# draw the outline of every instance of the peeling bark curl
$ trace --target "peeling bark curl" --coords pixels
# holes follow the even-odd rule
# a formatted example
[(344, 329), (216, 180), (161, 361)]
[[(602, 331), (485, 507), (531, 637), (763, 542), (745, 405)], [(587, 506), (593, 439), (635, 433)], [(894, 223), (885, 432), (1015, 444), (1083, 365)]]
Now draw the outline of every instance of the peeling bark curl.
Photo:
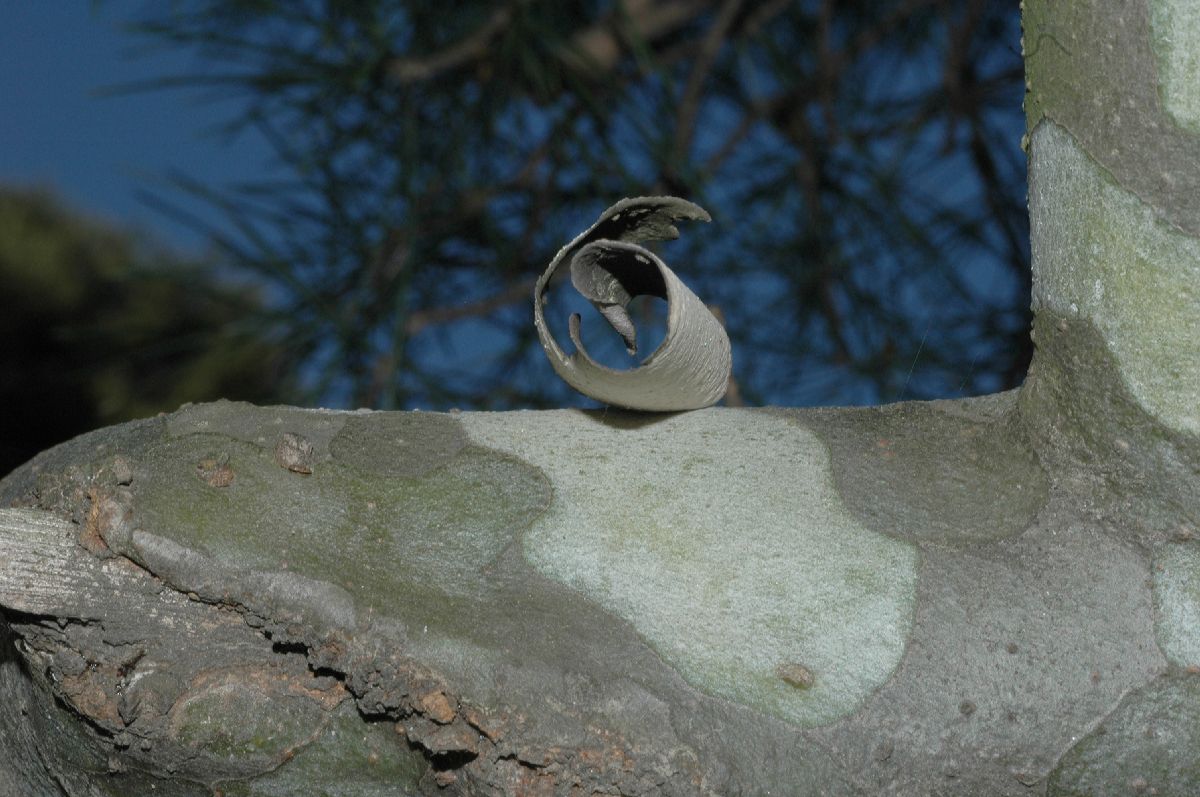
[[(621, 200), (604, 212), (592, 226), (560, 250), (536, 283), (534, 294), (535, 325), (544, 350), (557, 374), (580, 393), (612, 405), (645, 411), (680, 411), (708, 407), (724, 397), (732, 365), (730, 341), (719, 321), (693, 292), (655, 255), (638, 242), (678, 238), (677, 220), (711, 221), (709, 214), (697, 205), (675, 197), (640, 197)], [(569, 320), (569, 335), (577, 351), (567, 356), (551, 334), (544, 317), (544, 304), (549, 282), (562, 264), (569, 262), (573, 286), (590, 301), (622, 338), (630, 355), (637, 353), (636, 330), (626, 308), (634, 296), (651, 295), (668, 301), (667, 333), (659, 347), (636, 368), (621, 372), (598, 364), (588, 355), (580, 336), (580, 317), (575, 313)]]

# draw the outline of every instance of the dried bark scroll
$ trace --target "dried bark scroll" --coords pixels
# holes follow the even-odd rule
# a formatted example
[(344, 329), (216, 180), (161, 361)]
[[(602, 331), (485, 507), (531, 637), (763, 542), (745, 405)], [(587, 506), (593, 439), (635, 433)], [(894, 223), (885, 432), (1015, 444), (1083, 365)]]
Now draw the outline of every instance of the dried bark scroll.
[[(559, 251), (536, 283), (534, 295), (535, 323), (543, 348), (556, 372), (575, 389), (592, 398), (620, 407), (651, 411), (676, 411), (702, 408), (717, 402), (725, 393), (731, 369), (731, 347), (724, 328), (703, 302), (655, 255), (638, 242), (678, 238), (675, 220), (711, 220), (707, 212), (695, 204), (673, 197), (640, 197), (621, 200), (604, 212), (594, 224)], [(563, 263), (570, 263), (572, 285), (593, 304), (623, 340), (631, 356), (637, 353), (636, 328), (626, 309), (634, 296), (653, 295), (668, 302), (667, 330), (661, 345), (637, 367), (623, 372), (598, 364), (588, 355), (580, 336), (580, 316), (574, 313), (569, 320), (569, 333), (576, 351), (568, 356), (551, 334), (544, 317), (545, 295), (552, 277)]]

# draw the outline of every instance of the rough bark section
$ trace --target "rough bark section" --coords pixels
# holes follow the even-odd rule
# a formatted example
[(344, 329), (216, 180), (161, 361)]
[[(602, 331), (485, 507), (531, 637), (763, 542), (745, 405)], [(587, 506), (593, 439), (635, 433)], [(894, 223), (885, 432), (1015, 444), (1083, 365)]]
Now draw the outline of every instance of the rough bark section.
[[(264, 635), (250, 626), (237, 611), (189, 599), (123, 557), (96, 557), (79, 545), (79, 537), (93, 532), (48, 513), (6, 512), (0, 520), (0, 548), (6, 553), (1, 600), (28, 667), (64, 705), (87, 723), (94, 753), (105, 760), (104, 769), (115, 774), (134, 767), (202, 784), (261, 774), (279, 766), (310, 740), (328, 712), (349, 696), (335, 678), (313, 676), (302, 657), (281, 655)], [(238, 705), (249, 717), (239, 726), (225, 723), (221, 707)], [(201, 727), (207, 715), (222, 716), (222, 725), (205, 730)], [(92, 518), (112, 509), (115, 499), (95, 498), (105, 510), (88, 514)], [(237, 751), (237, 756), (221, 755), (221, 747)]]
[(41, 797), (58, 793), (53, 774), (46, 769), (39, 751), (47, 742), (39, 736), (30, 715), (37, 705), (39, 695), (20, 663), (15, 646), (16, 640), (7, 624), (0, 622), (0, 703), (4, 708), (0, 712), (0, 762), (0, 797)]

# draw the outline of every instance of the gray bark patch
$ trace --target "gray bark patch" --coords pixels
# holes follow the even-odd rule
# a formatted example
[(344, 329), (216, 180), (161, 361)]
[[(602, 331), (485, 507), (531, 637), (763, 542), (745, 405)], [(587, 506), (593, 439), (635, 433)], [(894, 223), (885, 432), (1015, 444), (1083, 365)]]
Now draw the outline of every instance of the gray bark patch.
[(910, 541), (936, 541), (949, 544), (967, 544), (1021, 534), (1047, 500), (1048, 481), (1018, 423), (1009, 415), (1016, 394), (1009, 394), (1001, 400), (975, 401), (973, 412), (961, 407), (951, 415), (938, 403), (914, 403), (832, 412), (785, 413), (821, 437), (830, 450), (832, 474), (842, 500), (867, 526), (879, 532)]
[[(1148, 563), (1137, 547), (1074, 520), (1065, 506), (1050, 507), (1025, 535), (964, 549), (924, 546), (916, 615), (904, 659), (893, 678), (859, 712), (828, 732), (827, 742), (849, 749), (852, 739), (877, 738), (891, 752), (882, 760), (860, 745), (847, 763), (866, 778), (871, 794), (1028, 795), (1030, 787), (1044, 783), (1059, 755), (1117, 706), (1125, 693), (1149, 683), (1167, 668), (1154, 640)], [(1118, 744), (1145, 751), (1148, 742), (1130, 738)]]
[(1042, 311), (1035, 320), (1033, 333), (1038, 352), (1019, 400), (1020, 415), (1044, 466), (1091, 511), (1107, 518), (1117, 532), (1153, 546), (1185, 534), (1195, 535), (1200, 525), (1200, 491), (1196, 487), (1200, 466), (1200, 437), (1166, 427), (1145, 410), (1129, 390), (1104, 336), (1089, 320)]
[(1116, 711), (1069, 751), (1050, 779), (1048, 795), (1054, 797), (1123, 797), (1132, 794), (1157, 795), (1161, 797), (1187, 797), (1195, 794), (1200, 780), (1200, 674), (1184, 672), (1162, 678), (1127, 697)]
[(466, 437), (458, 421), (448, 415), (433, 413), (378, 413), (351, 416), (331, 443), (330, 452), (339, 463), (382, 476), (418, 477), (447, 463), (456, 456), (466, 443)]
[(1056, 0), (1026, 0), (1023, 17), (1028, 92), (1025, 99), (1027, 130), (1031, 133), (1045, 117), (1066, 128), (1119, 183), (1153, 207), (1158, 215), (1192, 236), (1200, 234), (1200, 137), (1179, 125), (1160, 95), (1159, 56), (1155, 53), (1149, 0), (1107, 3), (1063, 3)]

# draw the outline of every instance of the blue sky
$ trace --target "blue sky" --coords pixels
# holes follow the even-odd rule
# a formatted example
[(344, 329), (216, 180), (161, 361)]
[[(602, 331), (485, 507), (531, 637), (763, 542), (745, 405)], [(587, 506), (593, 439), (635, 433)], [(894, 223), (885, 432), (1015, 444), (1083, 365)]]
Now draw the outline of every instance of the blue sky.
[[(230, 183), (267, 176), (273, 156), (267, 144), (251, 131), (232, 141), (220, 134), (221, 124), (237, 116), (238, 106), (192, 90), (149, 90), (114, 93), (115, 88), (172, 75), (193, 75), (202, 70), (189, 52), (147, 48), (145, 41), (122, 29), (154, 5), (146, 0), (60, 1), (0, 0), (0, 184), (48, 188), (72, 207), (127, 228), (137, 229), (181, 252), (200, 253), (206, 245), (200, 234), (147, 205), (138, 196), (152, 190), (221, 228), (228, 224), (220, 212), (189, 198), (163, 180), (172, 171), (181, 172), (216, 190)], [(972, 269), (981, 294), (992, 295), (1009, 283), (995, 278), (998, 264), (971, 261), (959, 266)], [(938, 308), (914, 309), (915, 316), (929, 315), (927, 335), (932, 343), (947, 332), (935, 323)], [(945, 170), (962, 173), (963, 164), (946, 162), (929, 176), (945, 192), (948, 183)], [(1011, 136), (1014, 148), (1022, 130), (1018, 93), (1014, 95)], [(842, 401), (874, 401), (873, 392), (859, 396), (843, 395)], [(771, 398), (789, 404), (804, 399), (789, 395)]]
[(0, 0), (0, 184), (41, 187), (54, 191), (74, 207), (126, 227), (134, 227), (179, 250), (197, 252), (204, 246), (200, 236), (138, 200), (138, 192), (153, 188), (170, 170), (180, 170), (212, 185), (265, 174), (271, 157), (266, 143), (250, 135), (230, 141), (217, 132), (221, 124), (235, 114), (236, 106), (178, 90), (143, 91), (113, 95), (106, 90), (136, 81), (191, 71), (191, 57), (158, 49), (149, 51), (123, 29), (145, 4), (144, 0), (107, 0), (99, 3), (20, 0)]

